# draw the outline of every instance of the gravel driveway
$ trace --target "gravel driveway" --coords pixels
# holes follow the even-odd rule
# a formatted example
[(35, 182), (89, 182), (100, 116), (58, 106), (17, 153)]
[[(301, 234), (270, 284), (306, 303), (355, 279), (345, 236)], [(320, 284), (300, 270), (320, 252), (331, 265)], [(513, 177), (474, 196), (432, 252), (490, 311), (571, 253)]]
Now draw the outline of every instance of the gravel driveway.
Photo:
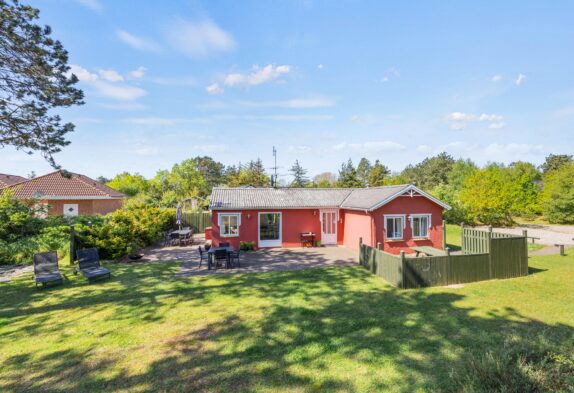
[(529, 237), (533, 237), (540, 238), (540, 240), (536, 239), (536, 243), (547, 245), (561, 244), (570, 245), (574, 245), (574, 226), (566, 225), (549, 225), (529, 224), (525, 224), (512, 228), (493, 228), (494, 231), (498, 232), (522, 235), (522, 230), (527, 229)]

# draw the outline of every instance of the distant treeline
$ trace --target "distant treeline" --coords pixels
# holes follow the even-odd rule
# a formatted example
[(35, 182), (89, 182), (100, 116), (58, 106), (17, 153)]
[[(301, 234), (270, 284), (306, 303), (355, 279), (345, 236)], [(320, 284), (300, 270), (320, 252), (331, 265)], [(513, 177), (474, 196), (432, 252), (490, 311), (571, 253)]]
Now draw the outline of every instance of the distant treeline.
[(342, 164), (337, 173), (325, 172), (310, 178), (306, 170), (297, 159), (289, 171), (293, 179), (290, 184), (282, 184), (267, 173), (260, 158), (238, 166), (226, 166), (206, 156), (192, 158), (175, 165), (169, 170), (161, 170), (150, 180), (137, 173), (122, 172), (112, 179), (99, 178), (99, 180), (131, 197), (129, 203), (145, 203), (153, 206), (173, 207), (182, 201), (193, 201), (194, 206), (206, 208), (212, 187), (224, 185), (233, 187), (240, 186), (269, 187), (273, 185), (293, 187), (372, 187), (397, 184), (414, 184), (450, 204), (453, 208), (444, 215), (448, 221), (500, 225), (511, 225), (517, 217), (530, 219), (541, 216), (552, 223), (574, 223), (574, 161), (571, 155), (549, 155), (540, 167), (521, 160), (508, 165), (493, 163), (480, 167), (469, 159), (455, 159), (446, 152), (425, 159), (416, 165), (410, 165), (399, 172), (392, 172), (378, 160), (372, 162), (363, 157), (356, 167), (350, 159)]

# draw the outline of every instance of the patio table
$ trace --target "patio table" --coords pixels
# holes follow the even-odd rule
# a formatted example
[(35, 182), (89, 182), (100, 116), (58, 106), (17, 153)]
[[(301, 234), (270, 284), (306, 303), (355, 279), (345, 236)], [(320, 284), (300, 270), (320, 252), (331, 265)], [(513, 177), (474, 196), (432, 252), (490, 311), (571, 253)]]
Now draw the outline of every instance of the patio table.
[(213, 261), (213, 254), (214, 256), (216, 250), (226, 250), (229, 256), (234, 250), (233, 246), (228, 246), (226, 247), (212, 247), (207, 251), (208, 257), (208, 270), (211, 270), (211, 268)]
[(178, 240), (179, 245), (181, 245), (181, 238), (184, 237), (191, 237), (192, 231), (191, 229), (184, 229), (180, 230), (176, 230), (172, 232), (171, 233), (170, 237), (171, 235), (172, 239)]

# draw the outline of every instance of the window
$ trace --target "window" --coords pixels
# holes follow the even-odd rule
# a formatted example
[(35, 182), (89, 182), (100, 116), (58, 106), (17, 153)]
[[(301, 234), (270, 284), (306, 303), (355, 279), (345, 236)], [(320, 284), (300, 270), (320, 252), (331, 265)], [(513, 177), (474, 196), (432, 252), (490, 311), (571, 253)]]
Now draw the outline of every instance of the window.
[(429, 230), (431, 221), (430, 217), (432, 216), (429, 214), (421, 214), (417, 215), (411, 215), (411, 226), (414, 239), (415, 238), (427, 238), (429, 235)]
[(230, 237), (239, 236), (239, 227), (241, 224), (241, 217), (240, 213), (219, 213), (219, 219), (220, 235), (224, 237)]
[(385, 215), (385, 225), (386, 239), (391, 240), (399, 240), (403, 238), (403, 231), (404, 227), (405, 219), (404, 215)]

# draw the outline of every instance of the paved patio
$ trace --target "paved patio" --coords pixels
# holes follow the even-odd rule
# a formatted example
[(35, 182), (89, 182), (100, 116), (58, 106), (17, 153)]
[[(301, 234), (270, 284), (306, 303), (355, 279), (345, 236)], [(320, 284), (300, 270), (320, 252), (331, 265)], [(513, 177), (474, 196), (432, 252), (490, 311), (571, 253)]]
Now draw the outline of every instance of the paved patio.
[(193, 257), (191, 261), (186, 261), (176, 275), (178, 277), (185, 277), (215, 274), (250, 273), (297, 270), (320, 267), (339, 266), (349, 266), (358, 264), (358, 251), (353, 250), (343, 247), (334, 247), (275, 249), (266, 249), (242, 253), (240, 259), (240, 268), (228, 269), (220, 268), (216, 270), (208, 270), (205, 261), (200, 268), (197, 250), (193, 250)]

